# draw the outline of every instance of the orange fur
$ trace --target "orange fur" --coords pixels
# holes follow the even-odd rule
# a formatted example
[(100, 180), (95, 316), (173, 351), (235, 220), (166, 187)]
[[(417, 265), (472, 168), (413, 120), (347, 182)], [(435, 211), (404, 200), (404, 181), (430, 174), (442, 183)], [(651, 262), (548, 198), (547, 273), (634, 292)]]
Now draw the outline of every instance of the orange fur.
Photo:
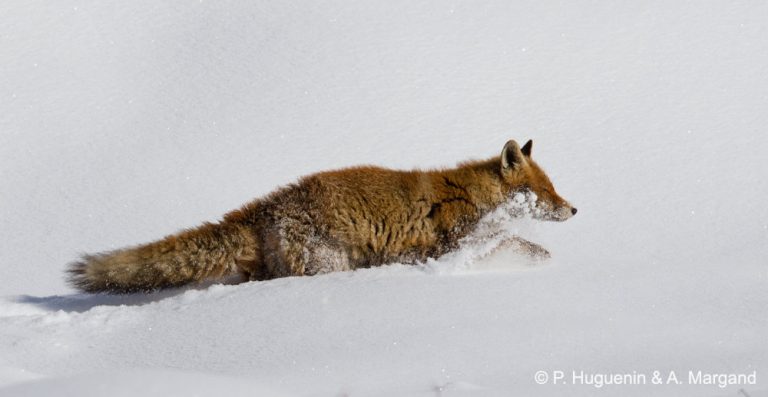
[[(469, 233), (481, 217), (508, 200), (513, 192), (527, 190), (536, 193), (547, 220), (564, 220), (575, 214), (575, 209), (558, 196), (547, 176), (531, 158), (531, 141), (521, 149), (514, 141), (508, 141), (500, 156), (483, 161), (466, 162), (450, 169), (423, 171), (399, 171), (369, 166), (349, 168), (310, 175), (225, 215), (221, 223), (209, 224), (142, 246), (87, 256), (70, 266), (70, 280), (76, 287), (89, 292), (134, 292), (177, 286), (239, 271), (245, 279), (258, 280), (287, 276), (307, 275), (381, 265), (394, 262), (411, 263), (437, 257), (457, 247), (460, 239)], [(527, 246), (518, 239), (515, 246)]]

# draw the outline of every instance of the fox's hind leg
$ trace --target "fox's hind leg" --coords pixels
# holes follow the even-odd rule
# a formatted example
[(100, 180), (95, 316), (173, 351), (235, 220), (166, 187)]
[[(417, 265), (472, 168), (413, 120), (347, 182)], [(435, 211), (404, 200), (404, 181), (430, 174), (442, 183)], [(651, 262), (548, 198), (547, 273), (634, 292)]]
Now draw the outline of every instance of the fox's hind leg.
[(331, 272), (352, 270), (353, 267), (346, 252), (336, 245), (321, 240), (309, 244), (307, 251), (309, 255), (307, 263), (305, 267), (305, 274), (310, 275), (327, 273)]
[(306, 256), (305, 252), (308, 241), (312, 231), (310, 226), (300, 222), (285, 220), (265, 231), (264, 240), (264, 256), (265, 271), (272, 277), (278, 277), (299, 276), (304, 275), (306, 266)]
[(237, 260), (236, 262), (241, 278), (241, 282), (266, 280), (271, 278), (263, 263), (259, 258), (254, 260)]
[(328, 239), (321, 236), (310, 222), (304, 222), (300, 219), (283, 219), (279, 225), (266, 232), (264, 238), (264, 250), (263, 254), (265, 269), (269, 277), (278, 277), (311, 275), (352, 269), (347, 253)]
[(254, 243), (251, 250), (247, 252), (247, 255), (240, 255), (235, 258), (235, 263), (238, 273), (240, 274), (241, 282), (253, 281), (269, 279), (269, 274), (265, 268), (261, 247), (254, 235)]

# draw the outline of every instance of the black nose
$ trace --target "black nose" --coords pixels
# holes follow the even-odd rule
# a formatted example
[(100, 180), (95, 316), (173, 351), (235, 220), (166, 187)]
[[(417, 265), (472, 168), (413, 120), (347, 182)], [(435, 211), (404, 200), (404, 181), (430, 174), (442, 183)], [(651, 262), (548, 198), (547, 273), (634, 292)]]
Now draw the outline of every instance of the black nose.
[(574, 215), (577, 213), (577, 208), (573, 207), (571, 211), (573, 216)]

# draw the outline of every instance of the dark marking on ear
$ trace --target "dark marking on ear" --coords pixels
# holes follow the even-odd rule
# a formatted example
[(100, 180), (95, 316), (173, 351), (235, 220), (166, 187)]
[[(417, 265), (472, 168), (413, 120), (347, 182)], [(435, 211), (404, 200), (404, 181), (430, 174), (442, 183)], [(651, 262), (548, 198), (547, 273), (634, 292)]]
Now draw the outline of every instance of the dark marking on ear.
[(521, 164), (524, 160), (524, 156), (518, 144), (513, 140), (509, 140), (505, 145), (502, 151), (501, 158), (501, 163), (502, 169), (508, 169), (513, 168)]
[(532, 141), (533, 140), (528, 140), (526, 144), (522, 147), (521, 152), (527, 157), (531, 157)]

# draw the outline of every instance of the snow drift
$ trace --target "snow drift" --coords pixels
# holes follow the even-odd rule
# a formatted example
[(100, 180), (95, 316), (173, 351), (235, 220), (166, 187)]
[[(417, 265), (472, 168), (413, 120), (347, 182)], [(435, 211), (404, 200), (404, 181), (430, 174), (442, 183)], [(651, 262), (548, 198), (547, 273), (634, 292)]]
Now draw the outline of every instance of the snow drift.
[[(194, 3), (35, 3), (10, 1), (0, 7), (0, 242), (0, 387), (0, 394), (46, 393), (51, 388), (88, 392), (105, 384), (146, 383), (147, 389), (187, 382), (204, 394), (209, 390), (190, 379), (199, 377), (234, 393), (247, 388), (302, 395), (640, 395), (707, 396), (766, 395), (768, 269), (768, 168), (764, 167), (768, 54), (767, 5), (742, 2), (716, 4), (653, 2), (629, 4), (537, 1), (470, 3), (454, 2)], [(64, 283), (63, 266), (82, 252), (99, 252), (148, 241), (216, 217), (305, 173), (366, 163), (396, 168), (438, 167), (492, 155), (508, 139), (535, 139), (537, 161), (548, 171), (560, 193), (579, 208), (579, 214), (564, 224), (518, 222), (509, 229), (545, 246), (553, 257), (544, 263), (528, 263), (505, 252), (471, 263), (467, 249), (418, 267), (395, 266), (308, 278), (290, 278), (235, 286), (218, 285), (146, 295), (111, 297), (74, 294)], [(662, 372), (757, 373), (757, 385), (635, 385), (609, 386), (536, 384), (535, 373), (561, 370), (600, 373)]]

